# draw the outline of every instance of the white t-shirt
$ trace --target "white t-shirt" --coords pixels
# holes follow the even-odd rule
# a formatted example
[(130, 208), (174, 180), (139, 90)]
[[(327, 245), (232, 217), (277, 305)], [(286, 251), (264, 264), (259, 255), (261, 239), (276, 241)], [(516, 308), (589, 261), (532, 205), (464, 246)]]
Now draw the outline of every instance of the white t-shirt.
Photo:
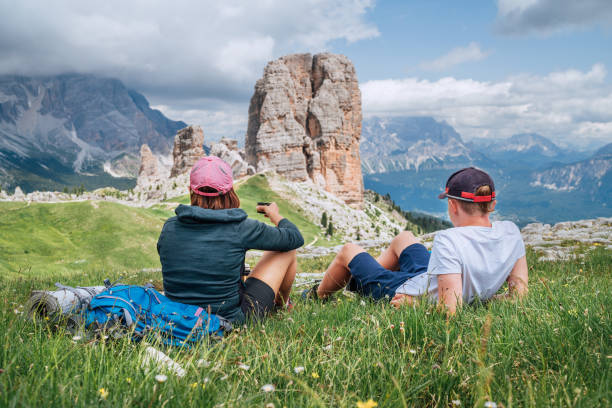
[(525, 255), (525, 247), (518, 227), (510, 221), (492, 222), (492, 227), (470, 226), (452, 228), (438, 232), (435, 237), (427, 272), (408, 280), (397, 289), (395, 293), (417, 296), (427, 293), (430, 299), (437, 300), (438, 296), (437, 286), (437, 275), (461, 273), (463, 286), (463, 302), (468, 303), (478, 297), (482, 300), (486, 300), (494, 295), (507, 279), (517, 260)]

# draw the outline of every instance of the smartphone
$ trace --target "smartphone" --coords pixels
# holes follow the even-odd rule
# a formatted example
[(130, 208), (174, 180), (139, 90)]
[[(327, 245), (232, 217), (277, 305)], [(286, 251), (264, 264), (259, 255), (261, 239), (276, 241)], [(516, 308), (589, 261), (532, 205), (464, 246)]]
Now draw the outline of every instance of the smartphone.
[[(268, 202), (259, 202), (258, 201), (257, 206), (268, 206), (272, 203)], [(258, 210), (257, 212), (262, 214), (266, 212)]]

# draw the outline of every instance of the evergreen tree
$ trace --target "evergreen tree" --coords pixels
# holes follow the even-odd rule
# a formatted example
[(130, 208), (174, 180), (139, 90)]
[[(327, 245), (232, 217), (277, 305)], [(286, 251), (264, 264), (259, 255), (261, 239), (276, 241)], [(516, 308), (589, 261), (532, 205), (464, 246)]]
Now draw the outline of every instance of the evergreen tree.
[(326, 234), (329, 236), (333, 236), (334, 231), (333, 224), (331, 221), (327, 224), (327, 229)]
[(321, 219), (321, 224), (324, 228), (328, 226), (328, 221), (326, 212), (323, 212)]

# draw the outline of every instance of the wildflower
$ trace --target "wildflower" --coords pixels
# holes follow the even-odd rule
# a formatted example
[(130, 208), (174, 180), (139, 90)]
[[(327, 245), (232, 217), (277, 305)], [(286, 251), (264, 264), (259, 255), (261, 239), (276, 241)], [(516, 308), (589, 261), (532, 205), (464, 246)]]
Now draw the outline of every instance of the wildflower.
[(227, 375), (225, 375), (219, 379), (222, 381), (223, 381), (227, 380), (229, 376)]
[(131, 384), (132, 380), (131, 377), (127, 377), (126, 380), (127, 383), (130, 384)]
[(192, 390), (193, 389), (197, 388), (198, 384), (197, 382), (193, 382), (191, 385)]
[(245, 371), (247, 371), (251, 368), (249, 367), (251, 366), (241, 363), (237, 366), (241, 369)]
[(265, 408), (275, 408), (274, 404), (272, 403), (267, 403), (265, 406)]
[(302, 366), (298, 366), (294, 368), (294, 372), (297, 374), (299, 374), (305, 371), (305, 368)]
[(155, 376), (155, 380), (160, 383), (164, 383), (169, 378), (165, 375), (163, 374), (159, 374)]
[(451, 402), (453, 406), (459, 406), (461, 405), (461, 401), (459, 400), (452, 400)]
[(314, 372), (310, 375), (314, 378), (316, 379), (320, 378), (319, 377), (318, 373)]
[(108, 397), (109, 393), (105, 388), (100, 388), (98, 391), (99, 395), (100, 393), (100, 398), (104, 399), (104, 400)]
[(408, 351), (412, 354), (416, 354), (416, 350), (415, 349), (411, 349)]
[(400, 321), (400, 327), (404, 327), (404, 322), (402, 321)]
[(486, 408), (497, 408), (497, 404), (495, 402), (491, 401), (486, 401), (483, 406)]
[(400, 327), (400, 329), (399, 329), (402, 334), (406, 333), (405, 332), (405, 331), (404, 327)]
[(275, 386), (272, 384), (266, 384), (261, 387), (261, 391), (266, 392), (264, 393), (269, 393), (275, 391)]
[(332, 349), (332, 344), (330, 344), (328, 345), (323, 347), (323, 350), (328, 351)]
[(205, 377), (203, 381), (203, 385), (209, 382), (211, 380), (207, 377)]
[(440, 365), (438, 364), (433, 364), (432, 366), (432, 370), (435, 370), (440, 369)]
[(210, 362), (203, 359), (199, 359), (196, 363), (197, 367), (206, 367), (210, 366)]
[(395, 327), (394, 323), (393, 325), (392, 323), (390, 326), (391, 329), (394, 329)]
[(378, 406), (378, 404), (374, 401), (371, 399), (369, 399), (369, 400), (365, 402), (359, 401), (357, 403), (357, 408), (373, 408)]
[(360, 303), (361, 306), (366, 306), (366, 302), (363, 300), (361, 300)]
[(72, 337), (72, 340), (75, 342), (77, 342), (81, 340), (82, 338), (82, 336), (78, 335), (76, 335)]

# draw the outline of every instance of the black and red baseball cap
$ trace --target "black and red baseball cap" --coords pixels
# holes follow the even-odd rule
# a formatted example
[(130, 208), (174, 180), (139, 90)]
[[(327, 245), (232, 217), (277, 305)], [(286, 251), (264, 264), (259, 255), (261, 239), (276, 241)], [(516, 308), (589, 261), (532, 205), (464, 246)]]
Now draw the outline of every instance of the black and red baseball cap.
[[(452, 174), (447, 181), (445, 191), (438, 196), (439, 199), (450, 198), (470, 202), (490, 202), (495, 200), (495, 189), (493, 180), (487, 173), (479, 169), (473, 167), (469, 167), (460, 170)], [(477, 189), (484, 185), (488, 185), (492, 191), (491, 195), (485, 196), (475, 196)]]

